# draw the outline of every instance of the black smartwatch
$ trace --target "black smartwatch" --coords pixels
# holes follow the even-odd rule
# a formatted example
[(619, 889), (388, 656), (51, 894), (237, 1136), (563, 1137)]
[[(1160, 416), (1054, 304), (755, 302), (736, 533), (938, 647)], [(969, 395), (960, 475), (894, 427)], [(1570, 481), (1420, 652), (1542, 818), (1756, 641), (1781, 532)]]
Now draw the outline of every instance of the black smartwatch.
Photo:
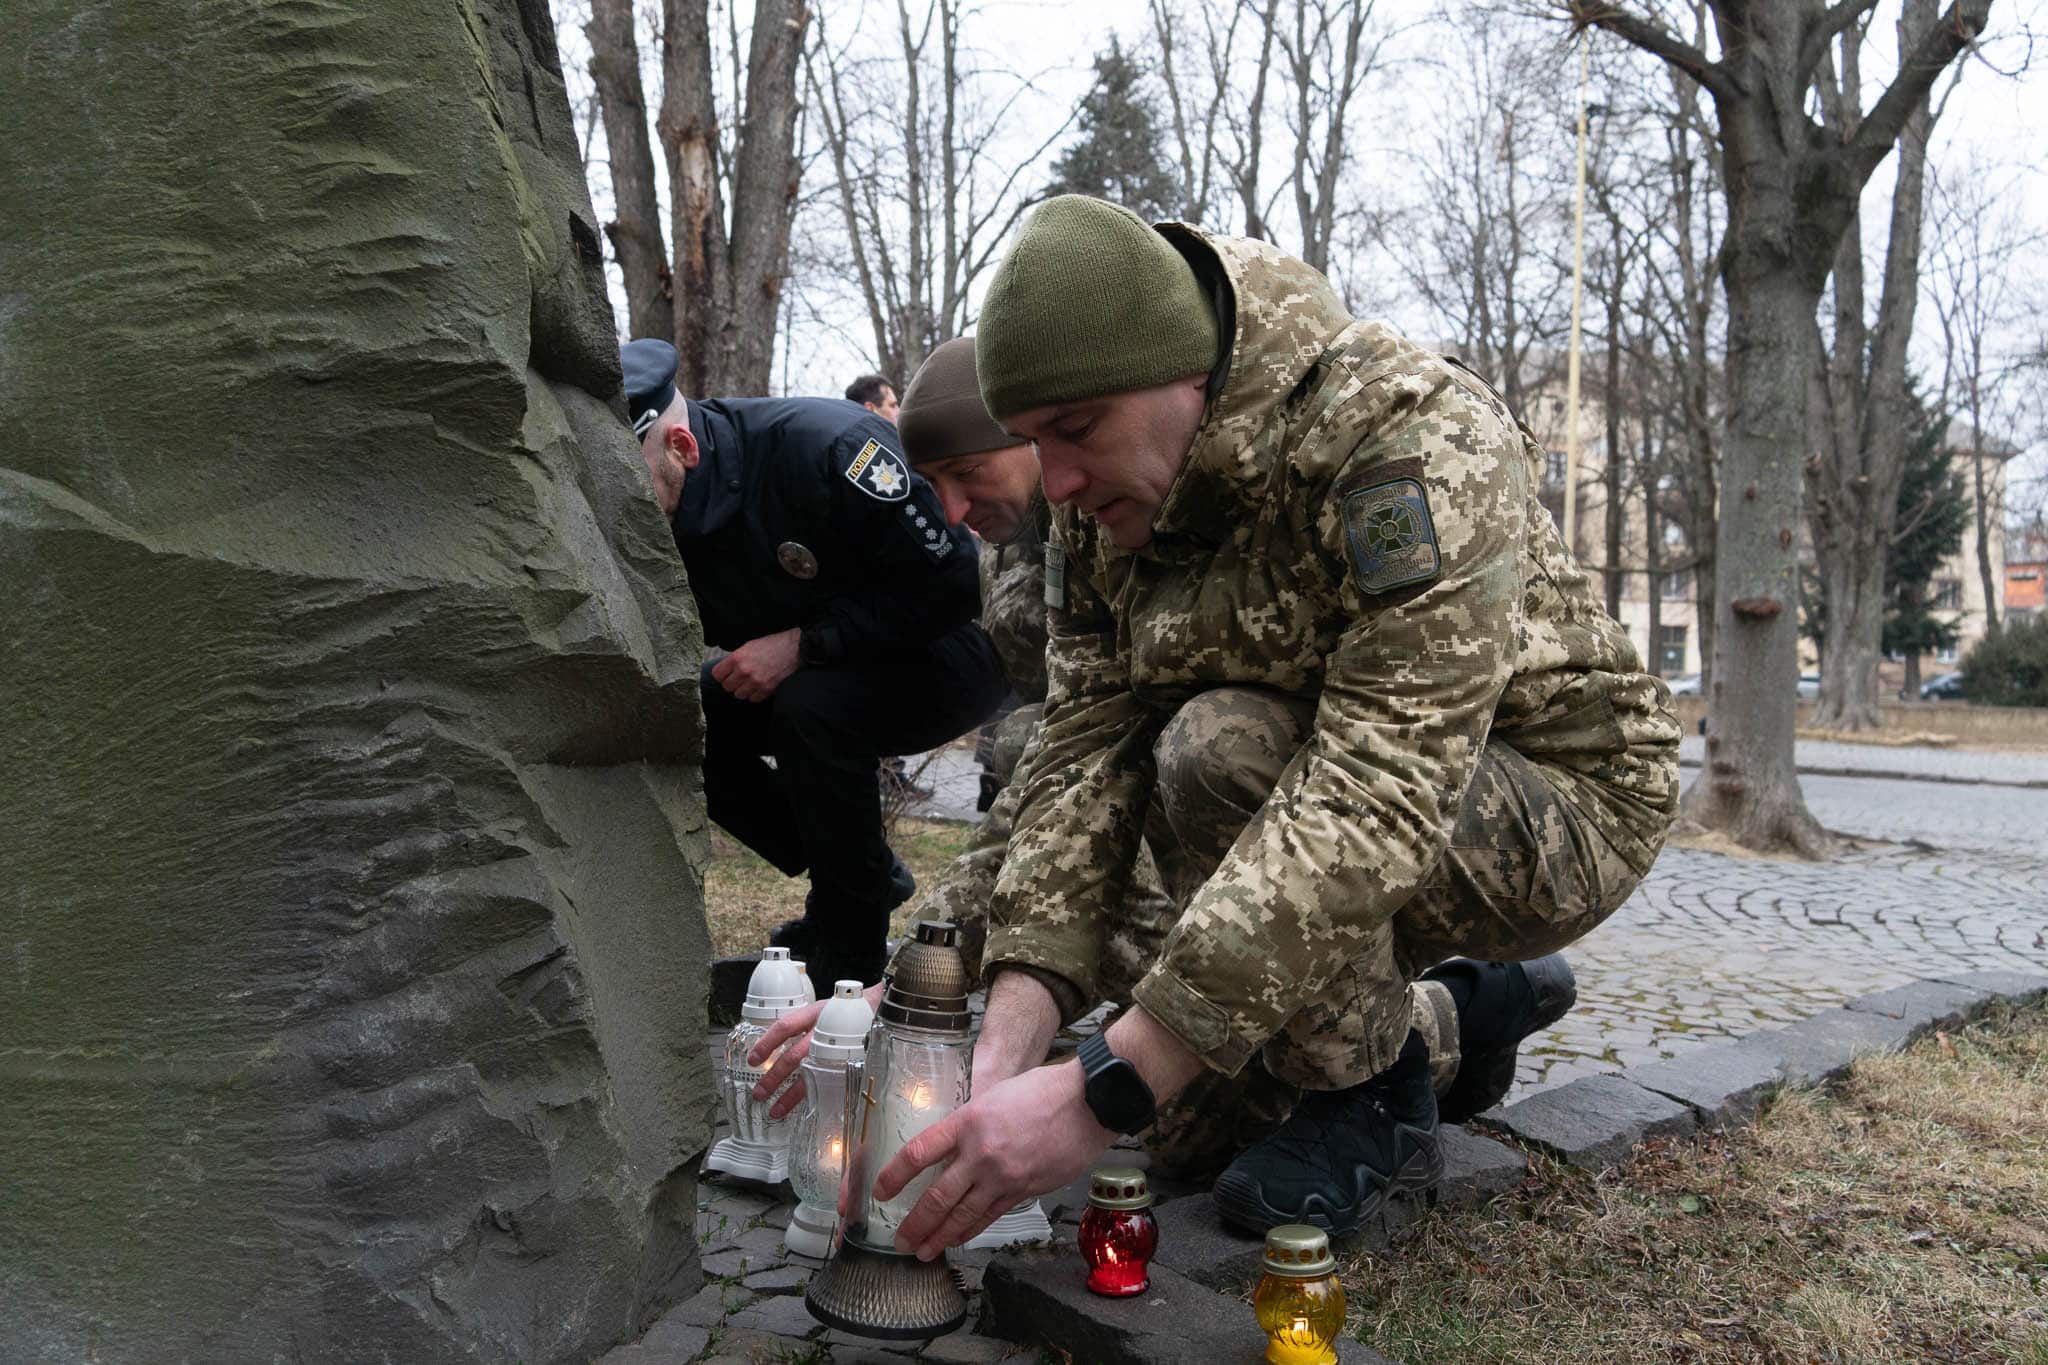
[(1113, 1131), (1127, 1135), (1135, 1134), (1150, 1126), (1156, 1117), (1156, 1102), (1153, 1092), (1131, 1062), (1113, 1053), (1103, 1033), (1097, 1031), (1082, 1042), (1076, 1054), (1084, 1074), (1084, 1099), (1098, 1122)]

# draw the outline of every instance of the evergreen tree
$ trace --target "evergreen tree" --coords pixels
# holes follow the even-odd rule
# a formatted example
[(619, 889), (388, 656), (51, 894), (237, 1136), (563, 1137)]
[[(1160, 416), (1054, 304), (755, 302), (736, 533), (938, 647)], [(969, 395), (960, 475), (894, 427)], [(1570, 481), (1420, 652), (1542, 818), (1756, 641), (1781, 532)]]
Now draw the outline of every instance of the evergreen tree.
[(1047, 194), (1082, 193), (1120, 204), (1151, 221), (1179, 215), (1180, 186), (1161, 148), (1158, 119), (1140, 66), (1125, 53), (1113, 34), (1110, 48), (1095, 58), (1095, 81), (1083, 101), (1078, 120), (1079, 135), (1057, 159)]

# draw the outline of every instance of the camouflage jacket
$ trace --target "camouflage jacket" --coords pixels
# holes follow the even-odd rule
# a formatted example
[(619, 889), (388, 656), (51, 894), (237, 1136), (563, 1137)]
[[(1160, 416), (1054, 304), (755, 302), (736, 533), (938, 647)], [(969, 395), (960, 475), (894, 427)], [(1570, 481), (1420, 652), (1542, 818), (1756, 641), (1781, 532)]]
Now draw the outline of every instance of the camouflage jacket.
[(1599, 803), (1621, 856), (1645, 872), (1676, 809), (1678, 729), (1662, 682), (1645, 674), (1623, 630), (1604, 613), (1536, 495), (1542, 449), (1491, 390), (1467, 371), (1376, 323), (1353, 322), (1322, 275), (1262, 243), (1162, 226), (1197, 266), (1213, 261), (1229, 354), (1190, 452), (1142, 550), (1123, 553), (1069, 507), (1054, 512), (1054, 542), (1065, 554), (1065, 605), (1051, 614), (1048, 702), (1041, 733), (1020, 767), (1021, 808), (994, 899), (987, 962), (1026, 965), (1064, 977), (1095, 1001), (1104, 934), (1124, 900), (1154, 782), (1153, 745), (1168, 718), (1195, 693), (1243, 684), (1317, 700), (1316, 734), (1216, 872), (1195, 892), (1134, 997), (1212, 1067), (1234, 1074), (1424, 882), (1447, 847), (1448, 829), (1489, 735), (1537, 759), (1570, 797)]
[(1044, 702), (1048, 687), (1045, 655), (1048, 632), (1044, 579), (1047, 539), (1050, 528), (1050, 510), (1041, 492), (1034, 497), (1032, 508), (1016, 538), (1000, 546), (984, 544), (979, 561), (983, 627), (989, 635), (1010, 684), (1026, 704)]

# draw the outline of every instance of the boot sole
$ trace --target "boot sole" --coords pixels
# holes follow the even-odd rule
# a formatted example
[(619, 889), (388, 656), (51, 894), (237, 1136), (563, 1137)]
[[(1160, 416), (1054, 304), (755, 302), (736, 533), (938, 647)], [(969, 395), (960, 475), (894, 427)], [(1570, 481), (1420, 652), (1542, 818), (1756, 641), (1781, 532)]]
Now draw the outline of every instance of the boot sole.
[(1212, 1187), (1212, 1200), (1224, 1222), (1237, 1230), (1263, 1237), (1271, 1228), (1294, 1222), (1322, 1228), (1334, 1238), (1348, 1237), (1379, 1217), (1390, 1197), (1422, 1195), (1437, 1186), (1445, 1170), (1441, 1144), (1434, 1132), (1418, 1151), (1381, 1186), (1373, 1169), (1362, 1166), (1355, 1174), (1366, 1191), (1355, 1210), (1333, 1210), (1319, 1195), (1311, 1193), (1299, 1209), (1282, 1210), (1267, 1202), (1256, 1181), (1227, 1170)]
[(1439, 1119), (1445, 1123), (1461, 1123), (1498, 1104), (1513, 1084), (1521, 1041), (1560, 1020), (1576, 1003), (1576, 980), (1563, 954), (1556, 953), (1522, 964), (1537, 1003), (1530, 1027), (1516, 1041), (1463, 1057), (1450, 1091), (1439, 1100)]

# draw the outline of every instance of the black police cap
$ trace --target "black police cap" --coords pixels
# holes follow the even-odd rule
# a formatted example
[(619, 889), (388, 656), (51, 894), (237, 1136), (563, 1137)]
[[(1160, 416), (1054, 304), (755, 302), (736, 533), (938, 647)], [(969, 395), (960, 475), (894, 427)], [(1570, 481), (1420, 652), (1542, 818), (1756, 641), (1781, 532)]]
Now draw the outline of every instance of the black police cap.
[(664, 340), (642, 338), (631, 341), (622, 348), (622, 364), (629, 417), (636, 435), (644, 437), (651, 425), (667, 408), (675, 396), (674, 377), (679, 361), (676, 349)]

